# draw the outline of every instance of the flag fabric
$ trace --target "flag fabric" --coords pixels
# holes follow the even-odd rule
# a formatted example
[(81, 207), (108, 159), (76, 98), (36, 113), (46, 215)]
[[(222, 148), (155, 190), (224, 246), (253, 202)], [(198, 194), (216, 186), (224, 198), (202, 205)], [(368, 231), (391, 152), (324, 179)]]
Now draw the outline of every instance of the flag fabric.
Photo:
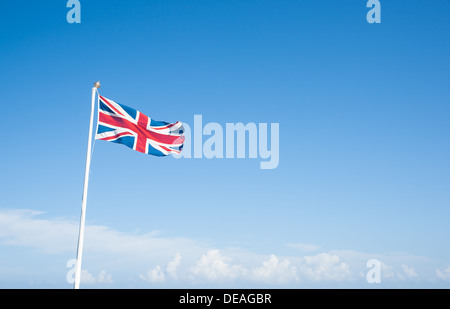
[(185, 138), (183, 126), (181, 122), (170, 123), (154, 120), (134, 109), (105, 98), (99, 95), (98, 118), (98, 126), (96, 135), (96, 139), (108, 141), (121, 144), (140, 152), (157, 156), (165, 156), (173, 153), (177, 154), (181, 152)]

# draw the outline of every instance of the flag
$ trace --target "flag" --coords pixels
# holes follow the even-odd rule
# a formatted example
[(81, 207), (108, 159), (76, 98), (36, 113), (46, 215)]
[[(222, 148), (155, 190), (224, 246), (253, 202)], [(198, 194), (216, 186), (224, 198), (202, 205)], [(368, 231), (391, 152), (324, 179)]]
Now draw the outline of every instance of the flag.
[(181, 152), (185, 138), (184, 137), (184, 130), (181, 122), (170, 123), (154, 120), (134, 109), (105, 98), (99, 95), (98, 118), (98, 126), (96, 135), (96, 139), (119, 143), (140, 152), (157, 156), (165, 156), (173, 153), (177, 154)]

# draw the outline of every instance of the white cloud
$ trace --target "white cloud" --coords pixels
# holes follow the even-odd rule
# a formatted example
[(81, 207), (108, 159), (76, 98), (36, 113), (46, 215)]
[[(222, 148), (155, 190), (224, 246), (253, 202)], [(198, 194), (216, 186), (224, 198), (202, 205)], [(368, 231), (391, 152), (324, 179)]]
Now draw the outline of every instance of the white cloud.
[(78, 227), (76, 223), (61, 219), (38, 219), (37, 216), (43, 214), (42, 212), (30, 210), (14, 210), (2, 209), (0, 212), (0, 243), (6, 245), (34, 247), (49, 253), (59, 253), (76, 249), (76, 244)]
[(177, 252), (173, 260), (168, 263), (166, 267), (166, 271), (169, 276), (175, 279), (177, 278), (177, 270), (179, 267), (181, 263), (181, 255), (178, 253)]
[(383, 262), (379, 262), (381, 263), (381, 272), (382, 280), (396, 278), (398, 277), (394, 271), (394, 267), (392, 265), (388, 265)]
[(406, 277), (411, 279), (412, 278), (417, 278), (418, 276), (413, 267), (408, 267), (407, 265), (403, 264), (401, 266)]
[[(62, 219), (40, 219), (41, 212), (30, 210), (14, 210), (0, 209), (0, 244), (6, 245), (32, 247), (47, 253), (56, 254), (76, 251), (79, 226), (79, 222)], [(125, 233), (100, 225), (92, 225), (86, 224), (85, 232), (84, 253), (89, 255), (100, 254), (104, 258), (108, 256), (119, 256), (134, 260), (157, 259), (161, 259), (173, 254), (173, 248), (195, 255), (206, 250), (206, 246), (188, 238), (176, 237), (159, 237), (157, 232), (138, 234)]]
[(104, 283), (112, 283), (112, 276), (109, 274), (104, 270), (100, 271), (98, 275), (96, 276), (95, 276), (86, 270), (82, 270), (81, 272), (80, 279), (81, 283), (89, 285), (89, 284)]
[(259, 267), (253, 270), (253, 277), (258, 281), (281, 284), (296, 282), (298, 281), (297, 270), (296, 266), (291, 266), (290, 261), (286, 259), (280, 261), (276, 256), (272, 254), (267, 261), (263, 262), (261, 267)]
[[(163, 237), (156, 233), (124, 233), (106, 226), (86, 224), (83, 266), (91, 270), (94, 275), (83, 269), (82, 282), (92, 284), (112, 282), (112, 273), (114, 277), (114, 283), (121, 286), (130, 280), (140, 279), (155, 283), (194, 285), (200, 283), (230, 285), (264, 284), (269, 286), (273, 284), (290, 287), (297, 287), (303, 284), (316, 283), (344, 282), (366, 287), (367, 260), (375, 258), (381, 261), (381, 275), (382, 283), (402, 284), (439, 278), (450, 283), (450, 267), (443, 269), (436, 268), (433, 263), (442, 263), (436, 259), (400, 253), (378, 255), (348, 250), (337, 250), (309, 256), (293, 255), (281, 258), (276, 255), (260, 255), (243, 248), (236, 247), (213, 250), (206, 244), (193, 239), (178, 237)], [(30, 210), (16, 210), (0, 209), (0, 245), (15, 246), (25, 249), (32, 248), (45, 255), (45, 261), (55, 261), (62, 256), (75, 257), (79, 224), (78, 220), (70, 220), (62, 218), (48, 218), (42, 212)], [(23, 265), (31, 264), (28, 271), (20, 271), (23, 277), (29, 277), (30, 273), (40, 274), (33, 265), (36, 254), (29, 254), (30, 259), (15, 268), (14, 251), (4, 250), (1, 257), (9, 263), (0, 266), (0, 277), (7, 278), (17, 277), (19, 269), (25, 269)], [(42, 277), (47, 277), (49, 268), (57, 272), (63, 281), (67, 271), (65, 261), (58, 261), (60, 267), (53, 262), (49, 262), (48, 268), (42, 268)], [(295, 243), (287, 246), (303, 251), (314, 251), (320, 248), (312, 244)], [(54, 254), (59, 255), (52, 260)]]
[(350, 266), (352, 273), (356, 275), (355, 279), (361, 278), (365, 280), (367, 272), (370, 269), (366, 267), (366, 262), (371, 259), (375, 259), (380, 261), (381, 269), (381, 278), (382, 284), (387, 284), (391, 286), (397, 285), (403, 287), (409, 287), (411, 283), (417, 288), (417, 283), (422, 282), (428, 284), (436, 278), (436, 268), (432, 266), (439, 262), (439, 259), (428, 257), (415, 255), (402, 252), (395, 252), (380, 254), (367, 253), (350, 250), (336, 250), (329, 253), (337, 255)]
[(153, 283), (160, 283), (165, 281), (166, 280), (165, 275), (163, 270), (162, 270), (160, 265), (157, 265), (154, 269), (150, 270), (144, 275), (140, 274), (139, 277), (144, 280)]
[(181, 263), (181, 255), (177, 252), (173, 259), (163, 268), (158, 264), (154, 269), (150, 270), (145, 275), (139, 274), (139, 278), (152, 283), (160, 283), (165, 282), (167, 277), (174, 278), (172, 279), (177, 279), (177, 270)]
[(449, 267), (442, 271), (440, 269), (436, 269), (436, 273), (437, 277), (445, 281), (450, 281), (450, 265)]
[(208, 281), (217, 281), (232, 280), (242, 276), (246, 274), (246, 269), (238, 265), (233, 265), (229, 264), (231, 259), (220, 254), (218, 250), (209, 250), (198, 260), (195, 266), (191, 268), (191, 272), (193, 280), (201, 280), (205, 279)]
[(308, 279), (314, 281), (342, 281), (351, 278), (351, 273), (349, 265), (345, 263), (340, 260), (339, 256), (333, 254), (325, 253), (321, 253), (315, 256), (306, 256), (305, 255), (301, 273)]
[(383, 281), (386, 280), (391, 282), (398, 281), (410, 280), (413, 279), (418, 278), (418, 276), (414, 268), (403, 264), (400, 265), (401, 270), (400, 271), (398, 266), (390, 265), (385, 264), (387, 263), (381, 262), (381, 277)]

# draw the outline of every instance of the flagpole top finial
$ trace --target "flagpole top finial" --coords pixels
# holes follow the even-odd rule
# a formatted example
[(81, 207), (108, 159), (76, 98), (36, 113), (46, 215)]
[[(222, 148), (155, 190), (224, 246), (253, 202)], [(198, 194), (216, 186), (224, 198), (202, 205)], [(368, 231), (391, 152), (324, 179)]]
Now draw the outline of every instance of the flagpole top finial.
[(94, 87), (98, 89), (99, 87), (100, 89), (101, 84), (100, 86), (100, 81), (98, 81), (94, 83)]

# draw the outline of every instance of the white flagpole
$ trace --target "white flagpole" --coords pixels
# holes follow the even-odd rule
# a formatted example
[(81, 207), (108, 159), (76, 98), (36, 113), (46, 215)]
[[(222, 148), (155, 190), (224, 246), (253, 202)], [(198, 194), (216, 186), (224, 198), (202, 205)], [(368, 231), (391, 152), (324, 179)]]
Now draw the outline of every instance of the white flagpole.
[(95, 103), (95, 95), (97, 90), (100, 86), (100, 82), (95, 82), (92, 90), (91, 111), (90, 116), (89, 135), (88, 139), (87, 156), (85, 170), (84, 186), (83, 190), (81, 215), (79, 233), (76, 264), (75, 276), (74, 289), (79, 289), (81, 273), (81, 265), (84, 236), (85, 221), (86, 207), (89, 175), (91, 156), (92, 134)]

